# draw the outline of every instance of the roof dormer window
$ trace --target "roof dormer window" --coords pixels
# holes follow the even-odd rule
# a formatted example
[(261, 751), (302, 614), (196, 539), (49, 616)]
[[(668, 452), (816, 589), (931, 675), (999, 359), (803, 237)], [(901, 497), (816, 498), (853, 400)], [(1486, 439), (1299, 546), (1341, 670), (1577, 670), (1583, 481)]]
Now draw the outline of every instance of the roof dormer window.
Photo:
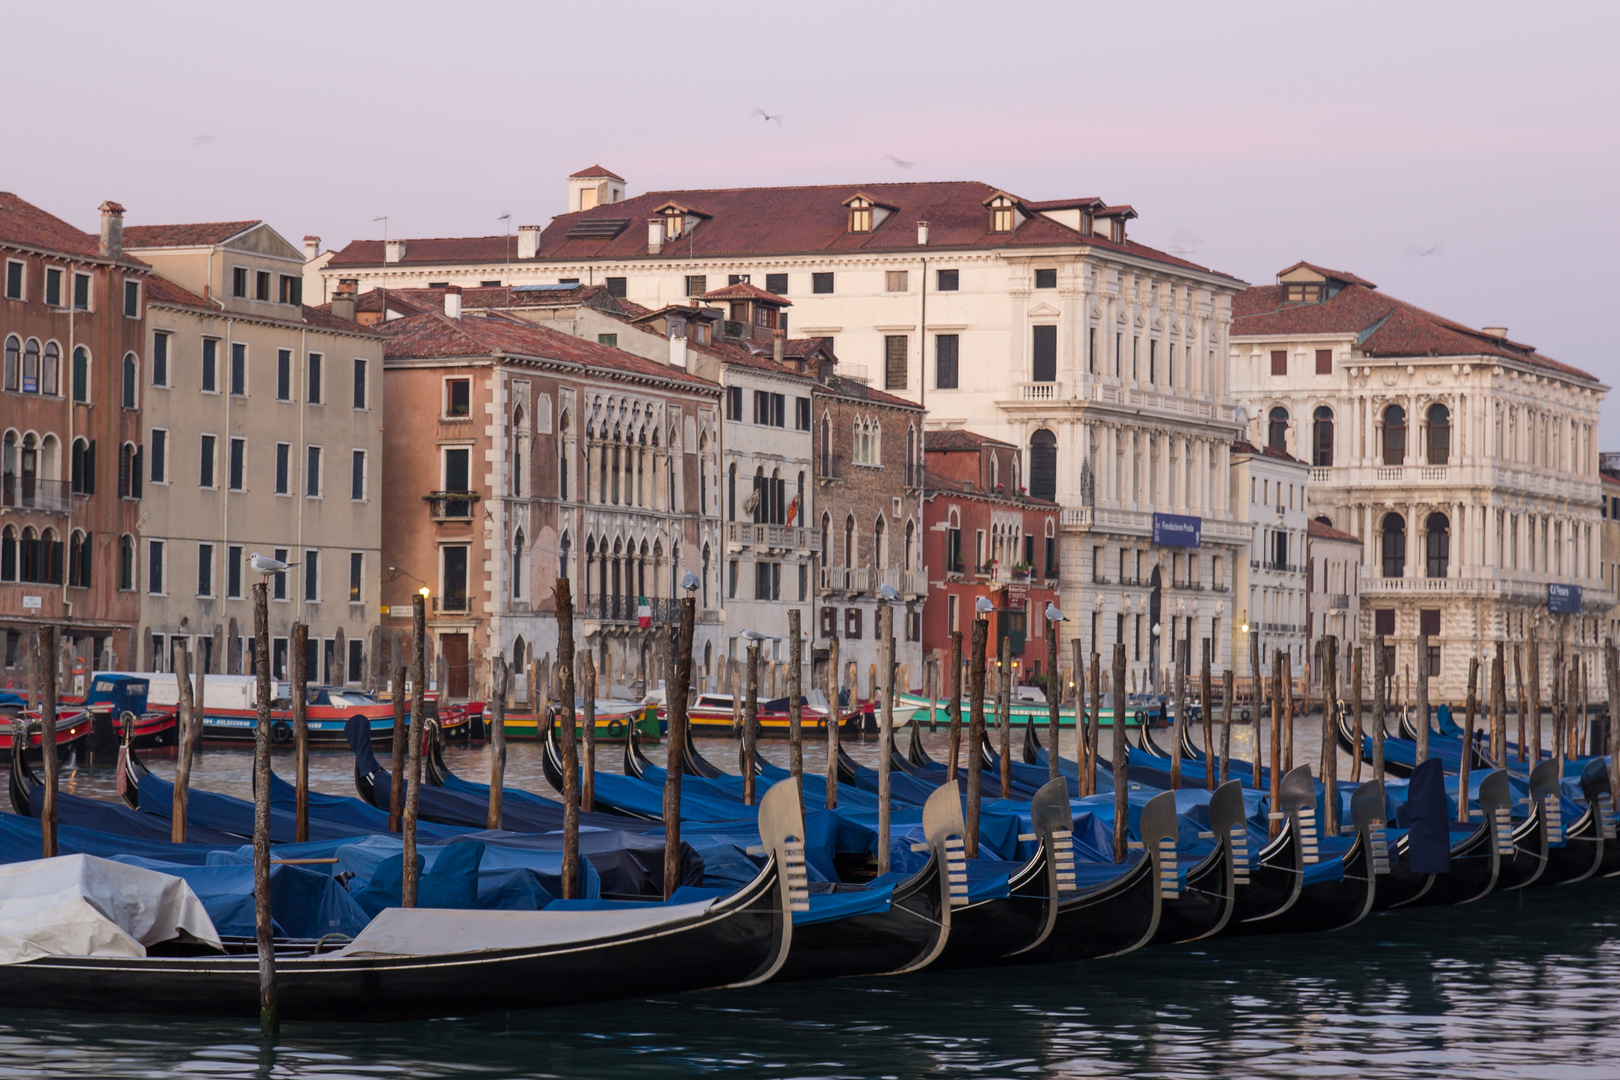
[(1322, 298), (1322, 286), (1314, 283), (1290, 283), (1287, 287), (1287, 301), (1291, 303), (1319, 303)]
[(1004, 195), (998, 195), (988, 203), (991, 217), (990, 228), (992, 232), (1001, 233), (1009, 233), (1014, 231), (1016, 221), (1014, 204), (1010, 198)]
[(683, 233), (684, 215), (676, 209), (665, 210), (665, 234), (666, 240), (672, 240), (680, 238)]
[(872, 203), (864, 198), (857, 197), (849, 202), (849, 231), (853, 233), (868, 233), (872, 231), (873, 223)]

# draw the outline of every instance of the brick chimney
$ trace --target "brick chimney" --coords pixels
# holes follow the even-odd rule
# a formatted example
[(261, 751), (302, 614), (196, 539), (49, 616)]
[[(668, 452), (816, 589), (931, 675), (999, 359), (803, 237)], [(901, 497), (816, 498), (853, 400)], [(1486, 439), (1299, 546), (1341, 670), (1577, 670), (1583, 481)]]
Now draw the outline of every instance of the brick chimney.
[(452, 284), (447, 286), (443, 291), (443, 309), (446, 316), (453, 319), (461, 319), (462, 305), (462, 290), (460, 286)]
[(349, 321), (354, 321), (356, 314), (356, 279), (341, 279), (331, 302), (331, 311), (334, 316)]
[(101, 256), (113, 259), (121, 259), (123, 255), (122, 238), (123, 216), (126, 208), (116, 202), (109, 200), (100, 205), (101, 220), (98, 250)]

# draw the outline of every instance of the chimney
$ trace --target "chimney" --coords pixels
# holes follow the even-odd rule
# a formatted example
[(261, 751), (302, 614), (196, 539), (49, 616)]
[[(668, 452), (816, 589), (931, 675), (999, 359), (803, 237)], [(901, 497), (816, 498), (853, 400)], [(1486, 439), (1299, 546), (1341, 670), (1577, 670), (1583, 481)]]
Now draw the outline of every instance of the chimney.
[(334, 316), (351, 322), (355, 320), (356, 314), (356, 279), (341, 279), (331, 302), (331, 311)]
[(402, 262), (406, 249), (406, 242), (402, 240), (390, 240), (385, 242), (385, 262), (390, 264)]
[(303, 238), (305, 259), (307, 263), (318, 257), (321, 237), (313, 235), (307, 235)]
[(664, 224), (662, 218), (648, 218), (648, 254), (660, 254), (664, 235)]
[(779, 365), (783, 363), (784, 349), (784, 343), (786, 334), (784, 330), (778, 329), (773, 331), (773, 359)]
[(672, 366), (683, 369), (687, 368), (687, 338), (683, 336), (674, 336), (670, 338), (670, 362)]
[(446, 287), (443, 291), (444, 314), (449, 318), (456, 319), (461, 318), (462, 304), (462, 287), (453, 284)]
[(517, 258), (522, 259), (534, 259), (538, 256), (539, 240), (541, 230), (540, 226), (529, 225), (519, 227), (518, 235)]
[(1508, 331), (1506, 327), (1488, 327), (1482, 327), (1482, 333), (1488, 336), (1501, 340), (1506, 340)]
[(918, 246), (927, 246), (929, 239), (929, 222), (925, 221), (917, 221), (917, 242)]
[(113, 259), (121, 259), (123, 255), (122, 238), (123, 216), (126, 208), (115, 202), (110, 200), (100, 205), (101, 219), (100, 234), (98, 250), (101, 256)]

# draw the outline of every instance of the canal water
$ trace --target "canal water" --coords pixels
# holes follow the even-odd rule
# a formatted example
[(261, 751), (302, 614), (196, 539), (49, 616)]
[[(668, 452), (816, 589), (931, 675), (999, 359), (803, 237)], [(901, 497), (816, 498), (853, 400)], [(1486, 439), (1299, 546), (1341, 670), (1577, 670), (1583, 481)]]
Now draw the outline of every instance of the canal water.
[[(122, 1012), (113, 999), (100, 1017), (51, 1014), (0, 1006), (0, 1077), (576, 1077), (899, 1078), (924, 1077), (1343, 1077), (1620, 1078), (1620, 880), (1498, 896), (1464, 907), (1378, 914), (1339, 934), (1256, 938), (1142, 951), (1114, 960), (771, 987), (400, 1025), (289, 1024), (275, 1049), (260, 1048), (255, 1027), (238, 1022), (154, 1020)], [(250, 774), (249, 751), (208, 749), (193, 776), (200, 787), (246, 796)], [(315, 787), (333, 793), (352, 793), (351, 758), (344, 752), (318, 751), (311, 761)], [(511, 745), (509, 782), (547, 793), (535, 745)], [(74, 768), (63, 779), (81, 795), (111, 796), (110, 775)], [(446, 763), (469, 779), (487, 774), (487, 752), (451, 747)], [(730, 765), (735, 744), (703, 741), (701, 750)], [(172, 753), (147, 756), (156, 772), (172, 772)], [(819, 769), (825, 756), (811, 745), (806, 768)], [(766, 756), (786, 762), (786, 745), (771, 743)], [(617, 767), (617, 749), (604, 746), (604, 768)], [(276, 769), (290, 776), (291, 757), (277, 753)], [(854, 746), (857, 757), (872, 760), (876, 745)], [(928, 736), (931, 751), (943, 752), (942, 733)], [(1301, 735), (1299, 754), (1318, 745)]]

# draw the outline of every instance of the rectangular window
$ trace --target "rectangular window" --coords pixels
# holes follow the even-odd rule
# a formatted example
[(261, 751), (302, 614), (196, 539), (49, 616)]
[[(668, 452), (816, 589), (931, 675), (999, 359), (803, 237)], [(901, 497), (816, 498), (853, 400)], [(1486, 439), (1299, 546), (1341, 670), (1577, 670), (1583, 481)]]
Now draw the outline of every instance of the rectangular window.
[(353, 362), (353, 409), (362, 410), (367, 408), (367, 361), (357, 357)]
[(148, 545), (149, 558), (148, 563), (148, 593), (155, 595), (161, 595), (164, 591), (165, 542), (160, 540), (149, 540)]
[(1396, 612), (1392, 609), (1380, 609), (1375, 611), (1375, 634), (1382, 636), (1390, 636), (1394, 634), (1396, 622), (1395, 618)]
[(1316, 349), (1315, 354), (1315, 372), (1319, 375), (1331, 375), (1333, 370), (1332, 349)]
[(124, 284), (124, 316), (128, 318), (139, 318), (141, 313), (140, 296), (140, 284), (137, 280), (125, 279)]
[(291, 401), (292, 365), (292, 351), (288, 349), (278, 349), (277, 354), (277, 381), (276, 400), (284, 402)]
[(363, 501), (365, 497), (366, 465), (366, 452), (362, 450), (353, 450), (351, 457), (351, 501)]
[(24, 273), (26, 264), (20, 261), (8, 260), (6, 264), (5, 289), (5, 295), (6, 299), (19, 300), (24, 299)]
[(256, 271), (255, 280), (255, 300), (268, 302), (272, 300), (272, 274), (268, 271)]
[(891, 335), (885, 337), (885, 388), (891, 390), (903, 390), (907, 387), (908, 341), (906, 335)]
[(215, 488), (216, 435), (206, 434), (200, 436), (200, 453), (199, 484), (200, 488)]
[(168, 386), (168, 362), (169, 356), (170, 334), (160, 332), (153, 335), (152, 363), (152, 385), (157, 386)]
[(785, 406), (785, 396), (764, 391), (754, 391), (754, 411), (753, 422), (758, 425), (780, 427), (785, 426), (784, 410)]
[(153, 429), (150, 434), (149, 445), (152, 451), (150, 465), (150, 481), (154, 483), (166, 483), (167, 445), (167, 431), (163, 429)]
[(301, 305), (302, 299), (302, 276), (284, 275), (279, 275), (279, 287), (280, 303), (290, 305)]
[(324, 358), (322, 354), (316, 353), (311, 353), (307, 355), (308, 392), (306, 400), (310, 404), (324, 404)]
[(81, 311), (89, 311), (91, 306), (91, 278), (89, 274), (76, 272), (73, 276), (73, 309)]
[(947, 595), (947, 631), (960, 631), (960, 597), (953, 592)]
[(1037, 325), (1032, 328), (1032, 382), (1056, 382), (1057, 345), (1057, 327), (1053, 325)]
[(275, 449), (275, 493), (279, 495), (285, 495), (290, 493), (290, 444), (284, 443), (277, 443)]
[(804, 397), (795, 398), (796, 406), (796, 430), (807, 432), (811, 430), (811, 399)]
[(218, 339), (204, 338), (202, 342), (201, 383), (201, 391), (210, 393), (217, 392), (217, 369)]
[(738, 575), (739, 565), (738, 560), (730, 560), (728, 564), (728, 590), (727, 594), (728, 598), (735, 599), (737, 594)]
[(213, 544), (198, 544), (197, 576), (197, 597), (213, 597)]
[(862, 635), (862, 611), (858, 608), (846, 608), (845, 613), (845, 638), (859, 640)]
[(63, 270), (59, 268), (47, 268), (45, 272), (45, 305), (50, 308), (58, 308), (62, 306), (63, 300)]
[(1035, 289), (1055, 289), (1057, 285), (1057, 270), (1053, 269), (1035, 269)]
[(706, 275), (685, 275), (685, 296), (690, 297), (697, 297), (708, 291), (706, 285)]
[(349, 560), (349, 602), (356, 603), (363, 602), (364, 552), (351, 552)]
[(245, 439), (233, 437), (230, 441), (229, 482), (230, 491), (245, 491)]
[(936, 389), (959, 389), (959, 334), (940, 334), (935, 337), (936, 347)]
[(739, 421), (744, 420), (743, 407), (743, 390), (739, 387), (726, 387), (726, 420)]
[(959, 291), (959, 269), (942, 269), (937, 271), (937, 291)]
[(247, 346), (242, 343), (232, 343), (231, 352), (230, 393), (236, 396), (245, 396), (247, 392)]
[(909, 271), (886, 271), (886, 292), (908, 292), (909, 282)]
[(1103, 579), (1102, 577), (1103, 565), (1103, 548), (1095, 545), (1092, 550), (1092, 572), (1091, 579), (1093, 583), (1101, 583)]
[[(287, 600), (286, 572), (278, 572), (272, 576), (272, 598), (278, 600)], [(271, 557), (282, 562), (287, 562), (289, 558), (289, 550), (284, 548), (275, 548)]]
[(307, 549), (304, 553), (301, 568), (301, 572), (304, 585), (304, 601), (309, 602), (318, 602), (320, 598), (319, 591), (319, 581), (320, 551)]
[(605, 279), (607, 290), (611, 296), (621, 299), (627, 297), (627, 278), (610, 276)]
[[(286, 679), (289, 675), (288, 661), (289, 649), (289, 640), (284, 637), (273, 637), (271, 641), (270, 658), (270, 678), (275, 679)], [(250, 641), (249, 648), (250, 657), (255, 656), (253, 647)]]
[(226, 598), (242, 598), (242, 574), (243, 548), (238, 545), (231, 545), (227, 547), (226, 567)]
[(765, 290), (779, 296), (787, 296), (789, 287), (787, 273), (767, 273)]
[(450, 379), (446, 381), (445, 416), (452, 418), (470, 418), (470, 379)]
[(231, 294), (233, 298), (247, 298), (248, 294), (249, 271), (243, 267), (234, 267), (232, 273), (232, 290)]
[(798, 568), (798, 602), (803, 603), (808, 600), (808, 572), (809, 568), (807, 564), (801, 563)]
[(1272, 350), (1270, 354), (1270, 372), (1272, 376), (1286, 377), (1288, 371), (1288, 354), (1286, 350)]
[(834, 290), (834, 276), (832, 272), (818, 272), (812, 274), (812, 294), (832, 294)]
[(756, 600), (774, 601), (780, 599), (780, 587), (781, 567), (780, 563), (756, 562)]
[(322, 448), (317, 446), (308, 446), (306, 450), (306, 475), (305, 479), (306, 497), (311, 498), (318, 498), (321, 494), (321, 478)]
[(454, 492), (470, 492), (470, 450), (463, 448), (446, 448), (444, 452), (443, 462), (444, 474), (444, 490)]
[(1441, 613), (1439, 609), (1420, 609), (1420, 634), (1431, 636), (1438, 636), (1441, 632)]
[(602, 333), (598, 335), (598, 344), (616, 348), (618, 343), (618, 335), (615, 333)]

